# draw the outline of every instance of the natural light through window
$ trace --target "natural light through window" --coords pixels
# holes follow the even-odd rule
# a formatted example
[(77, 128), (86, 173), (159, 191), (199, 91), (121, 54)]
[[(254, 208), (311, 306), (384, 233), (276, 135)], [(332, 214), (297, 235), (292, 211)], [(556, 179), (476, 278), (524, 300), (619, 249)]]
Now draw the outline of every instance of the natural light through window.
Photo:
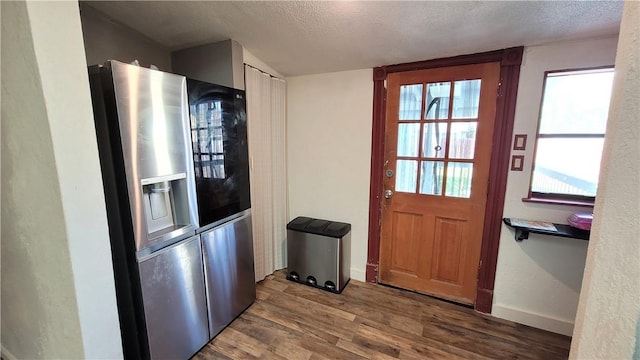
[(613, 68), (573, 71), (546, 72), (531, 187), (531, 198), (547, 198), (559, 200), (576, 200), (593, 201), (596, 194), (601, 156), (604, 140), (614, 71)]

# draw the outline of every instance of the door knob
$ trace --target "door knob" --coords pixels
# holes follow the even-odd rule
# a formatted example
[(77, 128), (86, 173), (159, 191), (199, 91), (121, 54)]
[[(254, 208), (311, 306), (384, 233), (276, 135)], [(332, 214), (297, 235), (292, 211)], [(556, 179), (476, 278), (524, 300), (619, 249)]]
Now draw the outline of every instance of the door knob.
[(384, 194), (384, 195), (386, 199), (390, 199), (392, 197), (393, 193), (391, 190), (386, 190)]

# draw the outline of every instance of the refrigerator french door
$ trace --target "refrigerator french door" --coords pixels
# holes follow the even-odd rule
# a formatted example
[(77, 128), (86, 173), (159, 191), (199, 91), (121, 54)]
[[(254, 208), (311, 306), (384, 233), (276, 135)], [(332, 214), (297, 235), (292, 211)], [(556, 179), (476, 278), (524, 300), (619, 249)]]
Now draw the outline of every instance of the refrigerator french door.
[(187, 79), (190, 116), (191, 136), (200, 228), (196, 231), (201, 235), (203, 250), (210, 337), (213, 338), (255, 301), (255, 279), (251, 222), (248, 145), (247, 140), (247, 115), (245, 109), (245, 91), (191, 79)]
[(199, 225), (204, 229), (213, 227), (228, 218), (250, 209), (249, 166), (247, 130), (247, 117), (245, 109), (245, 91), (191, 79), (187, 79), (193, 156), (198, 204)]
[(201, 245), (199, 236), (194, 236), (152, 254), (146, 259), (139, 263), (145, 318), (151, 359), (187, 359), (208, 342), (208, 327), (205, 321), (207, 314), (203, 281), (203, 266)]
[(252, 238), (251, 215), (249, 209), (240, 216), (201, 234), (206, 278), (210, 339), (218, 334), (239, 315), (254, 302), (256, 296)]
[(115, 279), (116, 294), (124, 354), (127, 359), (143, 359), (188, 358), (208, 342), (208, 326), (202, 254), (200, 240), (196, 233), (198, 223), (185, 77), (113, 61), (102, 65), (89, 67), (89, 72), (98, 147), (104, 187)]

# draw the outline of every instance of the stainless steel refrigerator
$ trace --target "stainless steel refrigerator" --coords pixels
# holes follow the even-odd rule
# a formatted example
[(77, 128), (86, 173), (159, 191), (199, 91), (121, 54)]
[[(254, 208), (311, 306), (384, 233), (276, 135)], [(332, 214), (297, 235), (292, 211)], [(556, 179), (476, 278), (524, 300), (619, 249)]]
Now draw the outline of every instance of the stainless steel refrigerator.
[(245, 91), (191, 79), (187, 79), (192, 143), (200, 228), (196, 232), (201, 235), (204, 260), (210, 338), (214, 337), (254, 302), (256, 295), (252, 236), (247, 133), (247, 115), (245, 109)]
[(195, 232), (199, 227), (185, 77), (113, 61), (89, 68), (91, 91), (108, 218), (119, 317), (125, 359), (187, 359), (208, 342), (209, 334), (203, 259), (200, 238)]

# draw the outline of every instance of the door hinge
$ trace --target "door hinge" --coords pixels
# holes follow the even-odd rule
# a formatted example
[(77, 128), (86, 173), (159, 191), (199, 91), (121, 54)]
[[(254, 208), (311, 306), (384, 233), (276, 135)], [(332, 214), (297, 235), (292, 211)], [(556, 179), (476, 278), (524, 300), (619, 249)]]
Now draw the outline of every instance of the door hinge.
[(375, 269), (375, 282), (376, 284), (379, 283), (379, 264), (376, 264)]
[(497, 90), (497, 98), (502, 97), (502, 84), (503, 83), (499, 82)]

